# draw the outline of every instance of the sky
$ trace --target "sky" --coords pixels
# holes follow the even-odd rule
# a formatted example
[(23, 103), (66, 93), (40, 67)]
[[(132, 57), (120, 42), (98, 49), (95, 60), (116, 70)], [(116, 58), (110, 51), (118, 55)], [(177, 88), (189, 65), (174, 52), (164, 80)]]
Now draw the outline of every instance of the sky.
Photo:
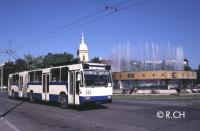
[[(103, 58), (110, 59), (112, 49), (116, 44), (123, 43), (139, 44), (147, 42), (152, 43), (166, 44), (167, 43), (175, 44), (177, 46), (182, 46), (184, 50), (184, 55), (189, 61), (189, 65), (196, 69), (200, 63), (200, 14), (200, 1), (198, 0), (118, 0), (0, 0), (0, 51), (10, 49), (14, 50), (19, 57), (23, 57), (26, 54), (31, 54), (35, 56), (41, 55), (45, 55), (50, 52), (55, 53), (60, 53), (67, 52), (75, 55), (81, 40), (81, 33), (84, 32), (85, 42), (88, 46), (90, 58), (97, 56)], [(8, 59), (8, 55), (1, 53), (0, 56), (0, 63)], [(50, 32), (57, 33), (55, 36), (40, 37), (41, 36)], [(40, 36), (39, 41), (30, 41)], [(22, 43), (29, 41), (29, 42), (25, 44)]]

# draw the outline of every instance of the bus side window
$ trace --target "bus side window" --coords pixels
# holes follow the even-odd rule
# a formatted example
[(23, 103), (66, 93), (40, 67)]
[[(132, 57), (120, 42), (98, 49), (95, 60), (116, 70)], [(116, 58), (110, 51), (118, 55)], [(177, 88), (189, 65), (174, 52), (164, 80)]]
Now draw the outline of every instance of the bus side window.
[(19, 74), (16, 74), (16, 84), (18, 84), (19, 80)]
[(59, 82), (60, 78), (60, 68), (54, 68), (56, 69), (51, 69), (51, 82)]
[(81, 70), (80, 75), (80, 79), (81, 77), (80, 82), (80, 87), (83, 87), (83, 72)]
[(76, 72), (76, 94), (79, 94), (79, 90), (80, 82), (80, 73), (78, 72)]
[(29, 83), (33, 83), (34, 81), (34, 72), (29, 72)]
[(62, 68), (61, 69), (61, 81), (63, 82), (67, 82), (68, 80), (68, 67), (64, 67)]
[(12, 79), (11, 84), (14, 84), (15, 80), (14, 74), (13, 76), (12, 74)]
[(80, 87), (83, 87), (83, 72), (81, 70), (80, 77), (81, 75)]
[(36, 71), (35, 74), (35, 82), (41, 82), (42, 80), (42, 71)]
[(12, 76), (12, 84), (18, 84), (19, 79), (19, 75), (17, 74), (16, 74)]

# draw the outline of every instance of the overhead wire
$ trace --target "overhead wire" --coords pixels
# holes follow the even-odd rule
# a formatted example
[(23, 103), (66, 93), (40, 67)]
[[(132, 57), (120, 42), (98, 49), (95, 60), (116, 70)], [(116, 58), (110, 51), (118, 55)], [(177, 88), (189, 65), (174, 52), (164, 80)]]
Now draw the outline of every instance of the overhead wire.
[(168, 16), (173, 17), (179, 18), (183, 19), (196, 21), (200, 21), (199, 19), (193, 17), (181, 15), (174, 14), (166, 12), (160, 12), (152, 10), (140, 9), (136, 8), (134, 9), (133, 7), (132, 11), (140, 12), (153, 14), (158, 15)]

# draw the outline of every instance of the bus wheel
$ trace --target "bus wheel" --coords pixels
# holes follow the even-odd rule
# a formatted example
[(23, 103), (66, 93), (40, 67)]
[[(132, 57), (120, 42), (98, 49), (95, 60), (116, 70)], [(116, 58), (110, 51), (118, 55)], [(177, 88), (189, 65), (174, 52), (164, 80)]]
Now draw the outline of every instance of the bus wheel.
[(109, 98), (108, 103), (112, 103), (112, 99), (110, 99)]
[(59, 101), (61, 108), (68, 108), (68, 99), (66, 94), (62, 93), (61, 92)]
[(16, 97), (13, 89), (11, 93), (11, 98), (16, 99)]
[(30, 92), (29, 97), (30, 102), (33, 103), (34, 102), (33, 93), (34, 92)]

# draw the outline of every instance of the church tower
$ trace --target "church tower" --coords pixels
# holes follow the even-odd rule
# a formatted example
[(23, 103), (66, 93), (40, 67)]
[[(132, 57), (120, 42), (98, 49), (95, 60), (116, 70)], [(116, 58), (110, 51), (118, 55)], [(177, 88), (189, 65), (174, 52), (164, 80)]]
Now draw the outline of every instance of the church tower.
[(87, 46), (84, 41), (84, 37), (82, 32), (81, 42), (79, 48), (77, 52), (77, 55), (81, 62), (88, 62), (89, 61), (88, 50)]

